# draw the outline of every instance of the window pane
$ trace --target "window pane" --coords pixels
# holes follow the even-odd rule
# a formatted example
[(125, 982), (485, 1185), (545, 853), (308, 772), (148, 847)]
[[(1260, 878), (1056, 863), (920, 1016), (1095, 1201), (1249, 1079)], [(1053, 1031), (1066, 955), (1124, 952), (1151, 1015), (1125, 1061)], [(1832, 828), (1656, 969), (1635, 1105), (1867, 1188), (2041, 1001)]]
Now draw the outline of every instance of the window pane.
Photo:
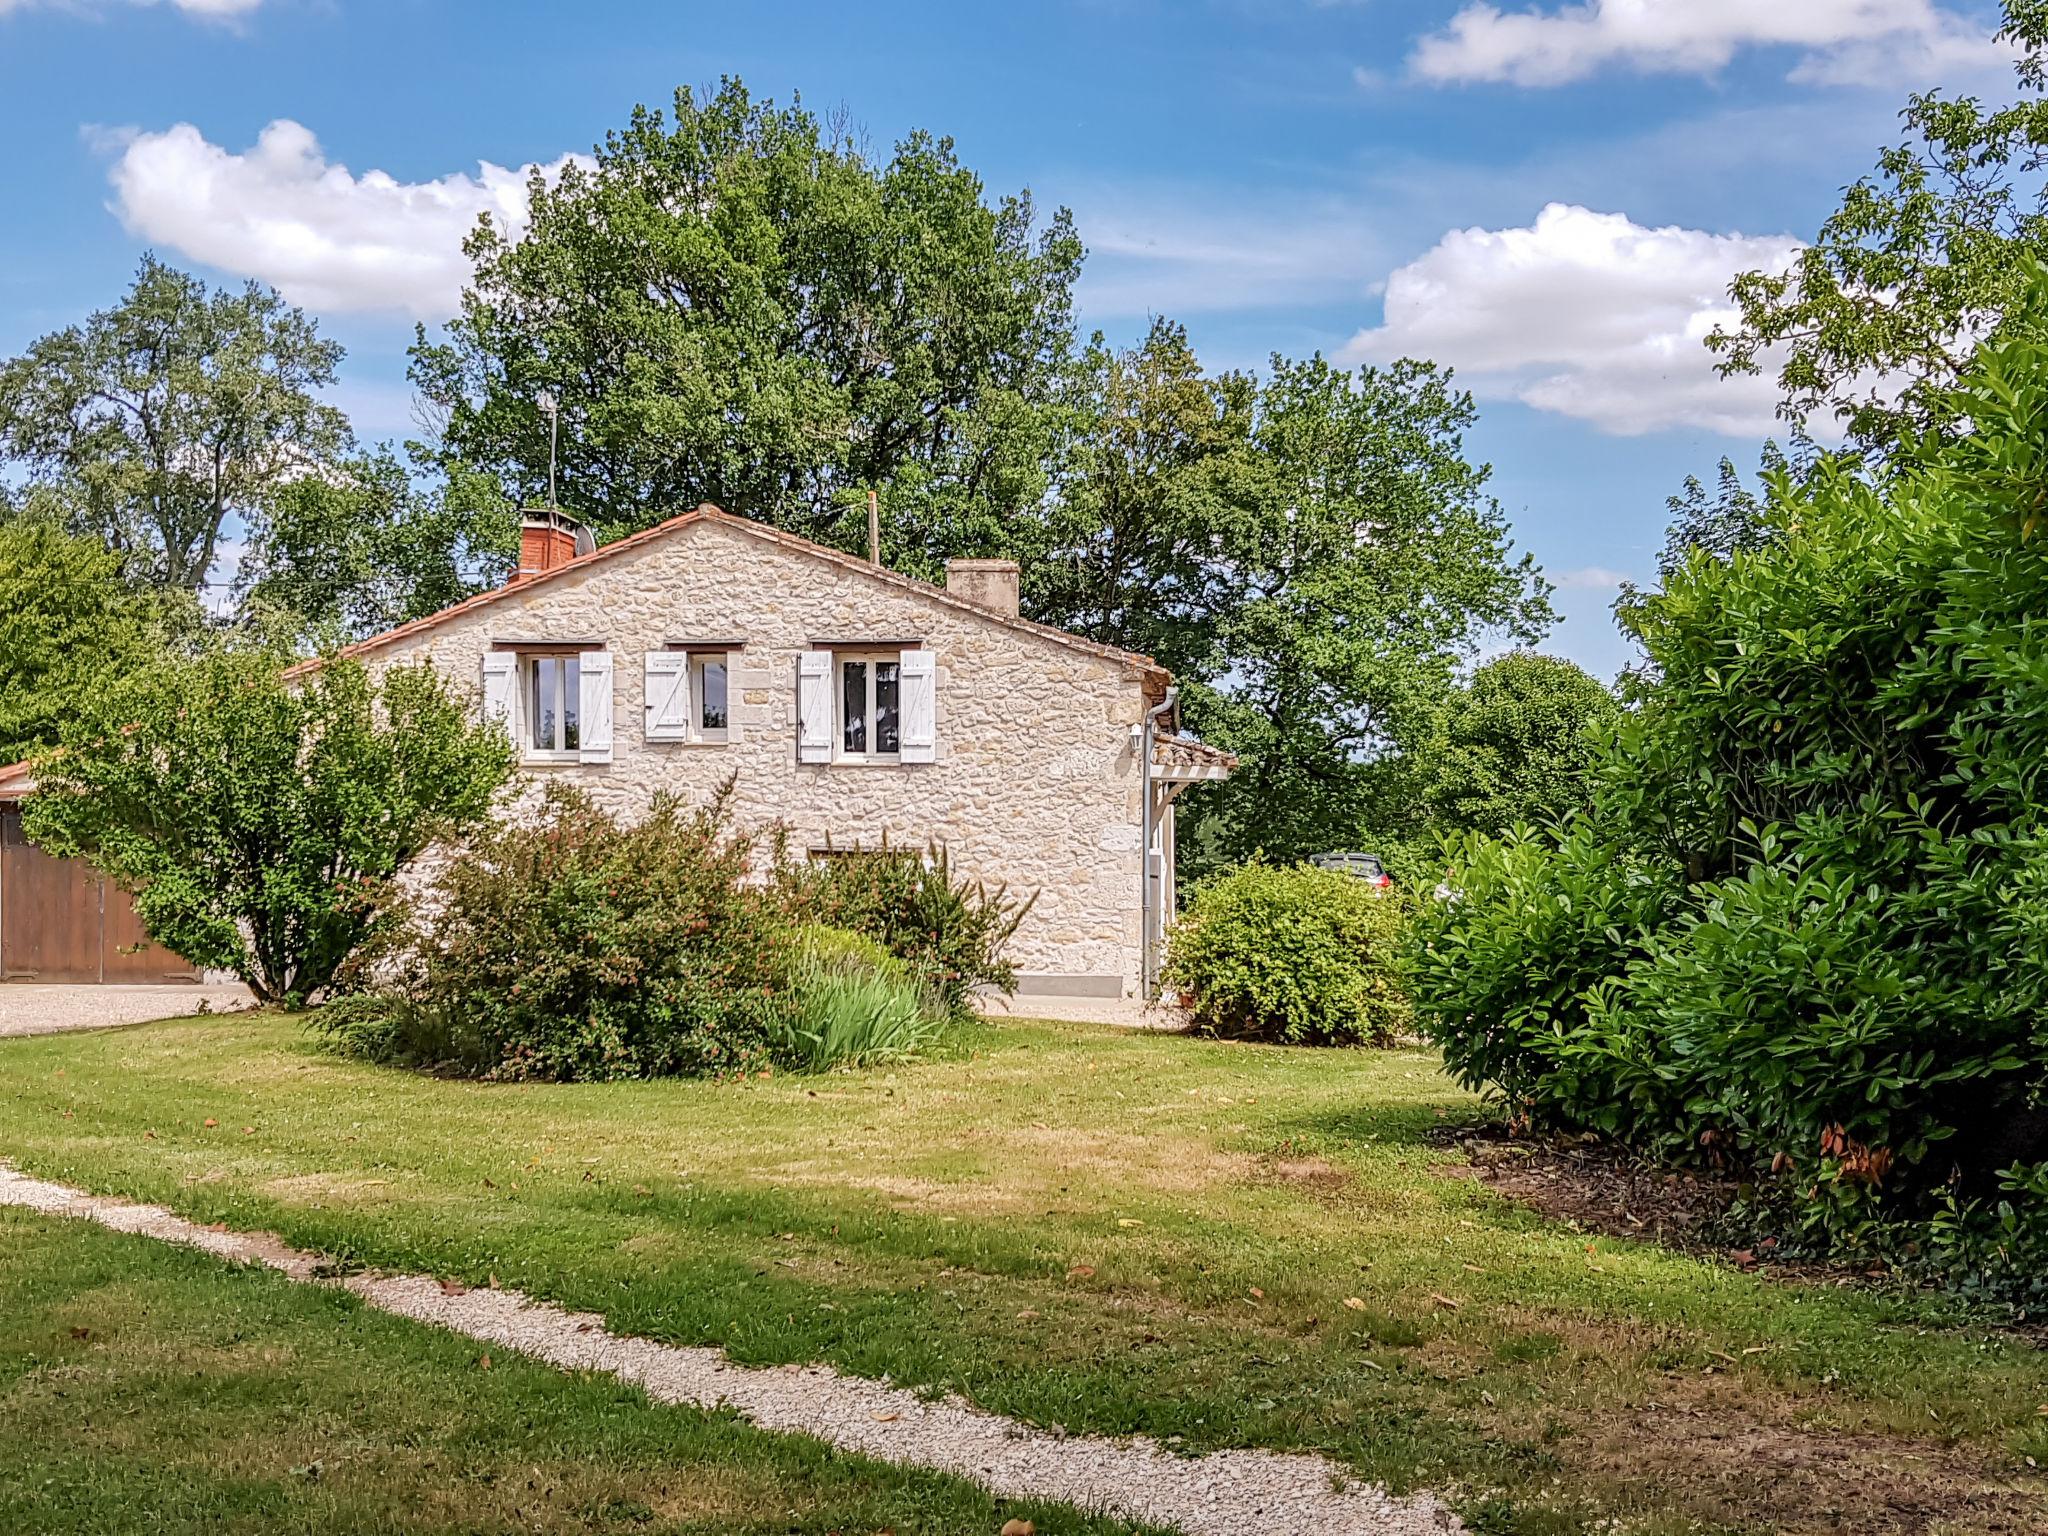
[(553, 750), (555, 746), (556, 710), (559, 683), (556, 658), (539, 656), (530, 662), (528, 672), (529, 683), (528, 714), (532, 747), (537, 750)]
[(899, 749), (899, 662), (882, 661), (875, 664), (876, 677), (875, 692), (875, 739), (877, 753), (896, 753)]
[(699, 696), (700, 700), (700, 728), (706, 731), (725, 730), (727, 723), (727, 682), (726, 665), (723, 660), (708, 660), (701, 663)]
[(864, 754), (867, 750), (867, 663), (863, 661), (847, 661), (842, 666), (843, 748), (849, 754)]
[(559, 658), (562, 676), (562, 714), (564, 723), (561, 746), (565, 750), (573, 750), (579, 746), (578, 721), (580, 706), (580, 663), (574, 655)]

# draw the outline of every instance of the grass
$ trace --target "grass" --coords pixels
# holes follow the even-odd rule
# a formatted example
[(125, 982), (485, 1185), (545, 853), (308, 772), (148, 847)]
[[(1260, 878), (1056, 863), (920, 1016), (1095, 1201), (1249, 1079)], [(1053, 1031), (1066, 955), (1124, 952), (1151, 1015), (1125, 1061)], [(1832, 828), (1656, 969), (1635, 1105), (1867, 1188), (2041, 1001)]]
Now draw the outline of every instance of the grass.
[(658, 1405), (602, 1376), (573, 1377), (363, 1308), (352, 1297), (63, 1220), (0, 1210), (0, 1529), (48, 1536), (128, 1533), (356, 1533), (811, 1532), (995, 1532), (1011, 1514), (1035, 1519), (1040, 1529), (1108, 1535), (1133, 1529), (1052, 1506), (1009, 1505), (959, 1481), (835, 1455), (814, 1440), (760, 1433), (729, 1417)]
[(15, 1041), (0, 1047), (0, 1152), (30, 1171), (386, 1267), (517, 1286), (666, 1341), (717, 1344), (750, 1363), (811, 1360), (965, 1395), (988, 1408), (1079, 1431), (1145, 1431), (1196, 1449), (1234, 1445), (1316, 1448), (1396, 1487), (1448, 1487), (1484, 1532), (1573, 1533), (1612, 1516), (1646, 1536), (1725, 1530), (2028, 1531), (1998, 1513), (2042, 1492), (2025, 1459), (2048, 1460), (2048, 1356), (1929, 1299), (1777, 1282), (1644, 1245), (1593, 1240), (1504, 1204), (1459, 1175), (1462, 1158), (1426, 1133), (1473, 1110), (1425, 1052), (1314, 1052), (1007, 1020), (977, 1030), (956, 1057), (852, 1076), (570, 1086), (459, 1084), (353, 1063), (322, 1052), (295, 1020), (247, 1015)]

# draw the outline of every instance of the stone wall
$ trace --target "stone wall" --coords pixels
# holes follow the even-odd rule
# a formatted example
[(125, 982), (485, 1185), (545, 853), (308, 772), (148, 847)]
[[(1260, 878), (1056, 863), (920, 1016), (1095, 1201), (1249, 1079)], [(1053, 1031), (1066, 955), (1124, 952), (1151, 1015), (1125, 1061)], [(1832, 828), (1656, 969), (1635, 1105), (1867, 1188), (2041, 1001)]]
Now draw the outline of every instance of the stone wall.
[[(708, 519), (403, 636), (372, 654), (374, 666), (431, 659), (459, 689), (479, 690), (482, 656), (504, 640), (601, 639), (614, 658), (614, 749), (610, 764), (527, 765), (526, 774), (577, 782), (608, 806), (635, 815), (662, 788), (699, 803), (730, 774), (740, 826), (787, 825), (793, 848), (942, 842), (958, 872), (1038, 897), (1011, 948), (1026, 989), (1138, 990), (1140, 781), (1132, 737), (1146, 703), (1139, 668), (988, 619), (896, 582)], [(825, 641), (848, 649), (862, 641), (917, 644), (935, 653), (937, 746), (932, 764), (797, 763), (797, 653)], [(643, 653), (677, 641), (743, 639), (730, 664), (730, 710), (738, 739), (725, 744), (657, 743), (644, 739)]]

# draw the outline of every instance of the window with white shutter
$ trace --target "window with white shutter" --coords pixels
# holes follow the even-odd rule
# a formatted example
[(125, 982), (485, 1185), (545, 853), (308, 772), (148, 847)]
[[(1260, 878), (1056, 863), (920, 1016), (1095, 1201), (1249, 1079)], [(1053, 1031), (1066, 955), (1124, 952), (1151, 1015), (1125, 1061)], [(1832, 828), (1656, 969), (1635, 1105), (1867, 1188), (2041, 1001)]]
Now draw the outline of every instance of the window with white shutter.
[(731, 652), (717, 648), (672, 646), (665, 650), (648, 652), (645, 659), (646, 737), (649, 741), (723, 744), (740, 739), (737, 724), (731, 716)]
[(516, 739), (515, 702), (517, 694), (517, 656), (503, 652), (486, 652), (482, 658), (481, 669), (484, 719), (502, 724)]
[(831, 653), (829, 685), (832, 691), (829, 752), (833, 760), (846, 763), (887, 764), (932, 762), (935, 757), (935, 669), (933, 653), (919, 649), (841, 650)]
[(485, 659), (486, 707), (495, 709), (494, 694), (506, 700), (498, 717), (507, 721), (523, 760), (530, 763), (607, 762), (612, 761), (613, 657), (605, 650), (576, 646), (545, 647), (524, 645), (493, 653)]

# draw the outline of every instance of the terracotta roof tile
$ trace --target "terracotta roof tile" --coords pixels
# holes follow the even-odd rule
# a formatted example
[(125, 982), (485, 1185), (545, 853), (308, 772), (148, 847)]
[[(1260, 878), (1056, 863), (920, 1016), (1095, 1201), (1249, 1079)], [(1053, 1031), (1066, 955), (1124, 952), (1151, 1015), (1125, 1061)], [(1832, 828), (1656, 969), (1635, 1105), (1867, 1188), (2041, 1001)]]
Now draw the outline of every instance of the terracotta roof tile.
[[(1150, 657), (1079, 637), (1054, 627), (992, 611), (947, 592), (944, 588), (874, 565), (865, 560), (749, 519), (731, 514), (706, 503), (642, 531), (607, 544), (545, 572), (473, 596), (450, 607), (342, 648), (338, 654), (351, 657), (370, 654), (505, 598), (520, 595), (701, 521), (715, 523), (916, 594), (997, 624), (1031, 634), (1165, 678), (1167, 670)], [(318, 658), (294, 666), (286, 675), (294, 675), (320, 665)]]
[(1162, 734), (1154, 737), (1153, 765), (1164, 768), (1219, 770), (1227, 774), (1238, 766), (1238, 758), (1233, 754), (1190, 737)]
[[(523, 594), (699, 522), (711, 522), (819, 559), (1005, 627), (1031, 634), (1150, 674), (1154, 685), (1162, 689), (1168, 671), (1148, 656), (1096, 642), (1047, 625), (994, 612), (927, 583), (758, 522), (731, 514), (707, 503), (536, 575), (474, 595), (445, 609), (343, 647), (337, 654), (350, 657), (369, 655), (506, 598)], [(26, 761), (0, 767), (0, 801), (15, 798), (30, 788)], [(285, 676), (300, 675), (321, 665), (321, 658), (312, 658), (287, 669)]]

